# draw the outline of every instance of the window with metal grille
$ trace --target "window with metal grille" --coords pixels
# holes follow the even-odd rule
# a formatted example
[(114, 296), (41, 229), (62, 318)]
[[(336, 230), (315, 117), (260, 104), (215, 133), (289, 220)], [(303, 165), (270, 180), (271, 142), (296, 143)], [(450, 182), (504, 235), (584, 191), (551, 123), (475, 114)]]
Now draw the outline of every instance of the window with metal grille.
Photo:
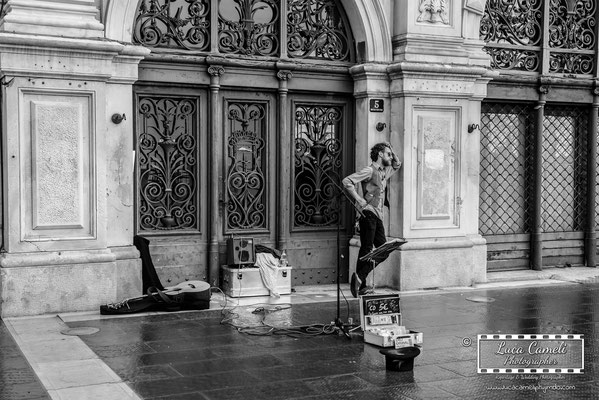
[(347, 19), (338, 0), (212, 0), (141, 0), (134, 24), (133, 41), (148, 47), (171, 49), (180, 49), (247, 56), (256, 56), (307, 59), (324, 59), (336, 61), (354, 61), (353, 43)]
[(491, 57), (491, 66), (496, 69), (547, 74), (574, 75), (592, 75), (596, 66), (595, 49), (597, 41), (596, 22), (596, 0), (488, 0), (480, 28), (480, 38), (486, 42), (485, 50)]
[(561, 232), (582, 231), (584, 227), (584, 218), (586, 210), (586, 141), (588, 125), (588, 109), (583, 107), (548, 105), (545, 109), (543, 149), (542, 218), (544, 232)]
[(490, 103), (483, 103), (481, 113), (481, 144), (479, 230), (482, 235), (492, 235), (513, 234), (530, 232), (531, 198), (530, 188), (532, 187), (532, 168), (534, 119), (529, 105)]
[[(530, 105), (483, 103), (481, 117), (481, 161), (479, 230), (482, 235), (494, 235), (524, 233), (530, 232), (532, 195), (530, 191), (534, 184), (532, 172), (534, 150), (533, 143), (535, 118)], [(543, 122), (543, 145), (542, 154), (543, 170), (541, 207), (544, 232), (570, 232), (583, 230), (586, 207), (586, 149), (588, 122), (588, 112), (586, 107), (569, 106), (549, 104), (545, 108), (545, 116)]]

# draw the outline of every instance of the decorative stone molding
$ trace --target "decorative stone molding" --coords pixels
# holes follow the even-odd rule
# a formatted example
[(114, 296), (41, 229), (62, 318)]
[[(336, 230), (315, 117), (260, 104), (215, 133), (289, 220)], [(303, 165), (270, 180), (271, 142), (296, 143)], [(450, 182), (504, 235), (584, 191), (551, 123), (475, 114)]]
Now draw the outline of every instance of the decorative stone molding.
[(126, 45), (110, 41), (100, 41), (96, 40), (26, 35), (0, 32), (0, 59), (3, 74), (26, 76), (34, 78), (72, 78), (98, 81), (117, 80), (131, 83), (137, 80), (138, 62), (150, 52), (141, 46)]
[(349, 71), (354, 80), (354, 97), (359, 98), (386, 95), (389, 93), (389, 76), (387, 70), (387, 65), (379, 64), (360, 64), (350, 68)]
[(464, 9), (481, 16), (484, 15), (485, 6), (486, 4), (486, 0), (465, 0), (464, 7)]
[(420, 0), (419, 11), (420, 13), (417, 19), (417, 22), (425, 22), (437, 24), (437, 23), (441, 23), (445, 25), (450, 25), (450, 0)]
[(391, 81), (391, 97), (408, 95), (424, 97), (430, 97), (460, 99), (481, 100), (486, 97), (486, 83), (498, 74), (481, 66), (455, 65), (424, 64), (418, 63), (403, 62), (389, 65), (388, 70)]
[(363, 62), (389, 62), (392, 58), (392, 45), (391, 41), (392, 31), (392, 26), (385, 16), (386, 0), (341, 0), (351, 25), (354, 36), (356, 42), (365, 42), (365, 54), (363, 54)]
[(68, 3), (51, 1), (35, 0), (8, 0), (5, 10), (5, 15), (0, 24), (0, 31), (22, 34), (26, 34), (84, 38), (99, 38), (104, 37), (104, 26), (96, 18), (98, 10), (93, 0), (72, 0)]

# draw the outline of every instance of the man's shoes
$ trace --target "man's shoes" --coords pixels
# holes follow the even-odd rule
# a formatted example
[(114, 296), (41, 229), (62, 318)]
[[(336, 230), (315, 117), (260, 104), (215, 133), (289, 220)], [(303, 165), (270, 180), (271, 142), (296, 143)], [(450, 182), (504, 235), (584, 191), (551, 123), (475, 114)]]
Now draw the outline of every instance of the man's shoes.
[(353, 297), (356, 298), (358, 297), (358, 293), (361, 287), (362, 287), (362, 283), (355, 273), (353, 273), (351, 277), (350, 284), (350, 290)]
[(372, 287), (367, 287), (365, 282), (361, 280), (355, 273), (353, 273), (350, 282), (350, 290), (354, 298), (368, 294), (375, 292)]

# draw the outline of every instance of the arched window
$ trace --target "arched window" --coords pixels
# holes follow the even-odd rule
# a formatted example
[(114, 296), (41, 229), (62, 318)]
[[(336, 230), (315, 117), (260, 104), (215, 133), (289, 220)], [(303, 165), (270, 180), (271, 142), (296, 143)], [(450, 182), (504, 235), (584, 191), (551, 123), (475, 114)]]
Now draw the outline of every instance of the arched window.
[(326, 59), (336, 61), (354, 61), (353, 45), (347, 20), (337, 0), (141, 0), (134, 26), (133, 41), (148, 47), (251, 56), (302, 59)]

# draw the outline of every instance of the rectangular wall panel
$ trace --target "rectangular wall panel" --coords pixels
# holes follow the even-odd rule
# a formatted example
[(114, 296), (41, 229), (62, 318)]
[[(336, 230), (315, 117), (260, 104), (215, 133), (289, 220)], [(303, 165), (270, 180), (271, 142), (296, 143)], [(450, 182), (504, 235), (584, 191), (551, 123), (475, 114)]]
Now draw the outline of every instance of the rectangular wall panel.
[(413, 228), (430, 228), (459, 227), (458, 213), (460, 204), (459, 193), (459, 142), (457, 134), (458, 110), (448, 109), (432, 110), (414, 109), (414, 118), (416, 125), (416, 143), (417, 177), (415, 199), (415, 218), (413, 218)]
[(31, 133), (32, 169), (32, 185), (33, 229), (72, 228), (82, 228), (82, 206), (84, 183), (82, 177), (83, 168), (81, 154), (84, 131), (82, 127), (83, 110), (81, 104), (64, 103), (43, 101), (31, 101), (32, 129)]
[(93, 133), (92, 129), (93, 101), (91, 94), (66, 95), (59, 92), (37, 92), (31, 91), (24, 93), (22, 98), (23, 124), (21, 135), (21, 161), (22, 171), (20, 183), (22, 203), (21, 213), (21, 240), (26, 241), (69, 240), (74, 239), (90, 239), (95, 237), (95, 181), (93, 173), (95, 162)]

